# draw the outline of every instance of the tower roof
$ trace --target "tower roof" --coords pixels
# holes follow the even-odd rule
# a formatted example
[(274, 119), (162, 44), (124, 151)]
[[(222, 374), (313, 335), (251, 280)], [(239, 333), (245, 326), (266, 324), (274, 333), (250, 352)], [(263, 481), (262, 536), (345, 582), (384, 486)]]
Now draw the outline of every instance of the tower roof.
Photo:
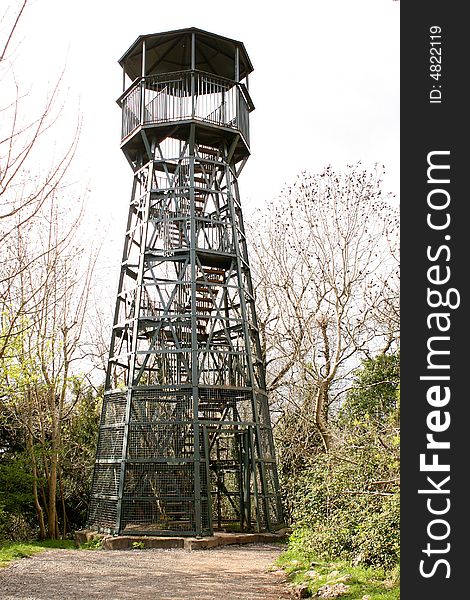
[(145, 39), (146, 66), (144, 71), (149, 75), (191, 69), (191, 36), (195, 33), (195, 68), (200, 70), (231, 79), (235, 79), (235, 54), (237, 47), (239, 54), (239, 79), (243, 79), (248, 74), (254, 70), (243, 43), (232, 39), (192, 27), (164, 32), (139, 36), (130, 47), (118, 61), (129, 78), (133, 80), (142, 75), (142, 44)]

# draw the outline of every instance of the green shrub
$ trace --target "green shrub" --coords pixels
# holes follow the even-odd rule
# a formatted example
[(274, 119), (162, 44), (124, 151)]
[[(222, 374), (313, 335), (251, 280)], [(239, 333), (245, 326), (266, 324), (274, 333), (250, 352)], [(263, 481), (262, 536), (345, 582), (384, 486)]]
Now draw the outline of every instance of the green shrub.
[(384, 502), (378, 511), (376, 506), (364, 506), (362, 511), (356, 510), (351, 505), (350, 510), (346, 507), (330, 514), (326, 519), (313, 513), (309, 523), (296, 524), (289, 540), (289, 547), (301, 553), (314, 556), (324, 560), (344, 559), (356, 564), (389, 570), (396, 566), (399, 560), (399, 506), (398, 497), (392, 497), (388, 501)]
[(399, 498), (398, 494), (385, 499), (382, 505), (380, 512), (371, 514), (363, 523), (359, 525), (357, 534), (354, 539), (354, 551), (359, 562), (365, 565), (375, 567), (379, 567), (390, 570), (398, 563), (400, 546), (399, 535), (400, 517)]
[(296, 552), (326, 560), (342, 559), (368, 567), (392, 570), (399, 562), (399, 430), (398, 357), (385, 357), (381, 355), (375, 359), (366, 361), (356, 373), (355, 384), (347, 396), (344, 409), (330, 426), (336, 444), (330, 452), (317, 452), (304, 460), (304, 464), (297, 462), (297, 469), (291, 470), (288, 484), (284, 491), (291, 507), (292, 533), (288, 546)]
[(28, 541), (35, 537), (36, 533), (27, 520), (22, 514), (7, 511), (4, 507), (0, 505), (0, 540), (10, 540), (18, 542)]
[(340, 559), (345, 559), (349, 558), (352, 545), (353, 534), (350, 529), (339, 524), (330, 522), (326, 524), (315, 522), (314, 528), (306, 526), (299, 528), (295, 528), (289, 540), (289, 547), (298, 553), (303, 554), (307, 557), (312, 556), (325, 560)]
[(397, 564), (399, 556), (399, 496), (397, 492), (397, 462), (385, 447), (381, 448), (374, 443), (373, 432), (364, 429), (345, 439), (344, 445), (337, 450), (337, 454), (329, 453), (316, 456), (309, 467), (292, 483), (293, 533), (290, 539), (290, 546), (299, 549), (303, 547), (305, 551), (325, 560), (343, 559), (378, 568), (390, 569)]
[(400, 354), (380, 354), (373, 358), (364, 360), (361, 368), (356, 371), (354, 385), (349, 391), (345, 400), (339, 412), (338, 419), (340, 423), (347, 425), (368, 418), (378, 427), (386, 426), (388, 420), (391, 415), (395, 416), (399, 407), (399, 400), (398, 396), (399, 380)]

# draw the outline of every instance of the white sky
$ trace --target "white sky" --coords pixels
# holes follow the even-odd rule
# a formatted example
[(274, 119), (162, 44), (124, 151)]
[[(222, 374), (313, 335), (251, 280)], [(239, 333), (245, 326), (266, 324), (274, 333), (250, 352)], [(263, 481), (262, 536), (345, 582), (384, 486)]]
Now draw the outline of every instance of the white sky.
[[(316, 172), (331, 163), (336, 168), (361, 160), (366, 167), (380, 161), (386, 166), (385, 191), (399, 193), (399, 2), (391, 0), (293, 0), (282, 2), (180, 0), (169, 2), (146, 0), (32, 0), (21, 25), (16, 41), (21, 41), (15, 71), (20, 82), (29, 86), (31, 97), (53, 83), (66, 62), (65, 84), (68, 89), (67, 102), (60, 128), (54, 134), (68, 139), (76, 123), (76, 107), (79, 102), (83, 125), (79, 150), (74, 167), (74, 178), (88, 182), (90, 203), (102, 220), (103, 229), (109, 226), (110, 255), (114, 256), (112, 288), (116, 285), (124, 229), (132, 181), (131, 169), (120, 151), (120, 112), (115, 100), (121, 93), (122, 73), (117, 61), (139, 35), (193, 26), (243, 41), (254, 67), (249, 90), (257, 109), (251, 114), (251, 156), (240, 178), (240, 188), (246, 212), (275, 196), (304, 168)], [(0, 0), (0, 16), (9, 4), (13, 11), (18, 0)]]

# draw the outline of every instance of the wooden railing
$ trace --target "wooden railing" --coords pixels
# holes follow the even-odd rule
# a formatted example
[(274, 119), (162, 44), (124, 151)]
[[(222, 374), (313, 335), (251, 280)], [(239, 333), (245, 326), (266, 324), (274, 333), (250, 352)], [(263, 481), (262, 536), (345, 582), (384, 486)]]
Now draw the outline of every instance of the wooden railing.
[(186, 120), (196, 120), (239, 130), (249, 146), (249, 113), (252, 107), (246, 88), (241, 84), (200, 71), (182, 71), (173, 73), (143, 77), (136, 80), (118, 101), (122, 109), (122, 141), (142, 125), (160, 124)]

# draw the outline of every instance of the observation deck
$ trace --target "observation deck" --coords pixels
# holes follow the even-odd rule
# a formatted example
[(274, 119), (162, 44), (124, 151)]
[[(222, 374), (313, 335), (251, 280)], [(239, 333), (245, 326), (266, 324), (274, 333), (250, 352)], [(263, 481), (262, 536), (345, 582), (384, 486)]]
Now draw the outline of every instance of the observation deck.
[[(182, 140), (188, 140), (190, 125), (195, 124), (197, 142), (210, 146), (217, 145), (223, 139), (230, 145), (235, 141), (234, 158), (239, 161), (250, 154), (249, 113), (255, 109), (248, 90), (248, 75), (252, 67), (243, 45), (239, 42), (193, 28), (139, 37), (119, 62), (123, 68), (123, 92), (117, 101), (122, 111), (121, 148), (131, 161), (149, 138), (159, 143), (168, 136)], [(132, 82), (126, 87), (126, 79)]]

